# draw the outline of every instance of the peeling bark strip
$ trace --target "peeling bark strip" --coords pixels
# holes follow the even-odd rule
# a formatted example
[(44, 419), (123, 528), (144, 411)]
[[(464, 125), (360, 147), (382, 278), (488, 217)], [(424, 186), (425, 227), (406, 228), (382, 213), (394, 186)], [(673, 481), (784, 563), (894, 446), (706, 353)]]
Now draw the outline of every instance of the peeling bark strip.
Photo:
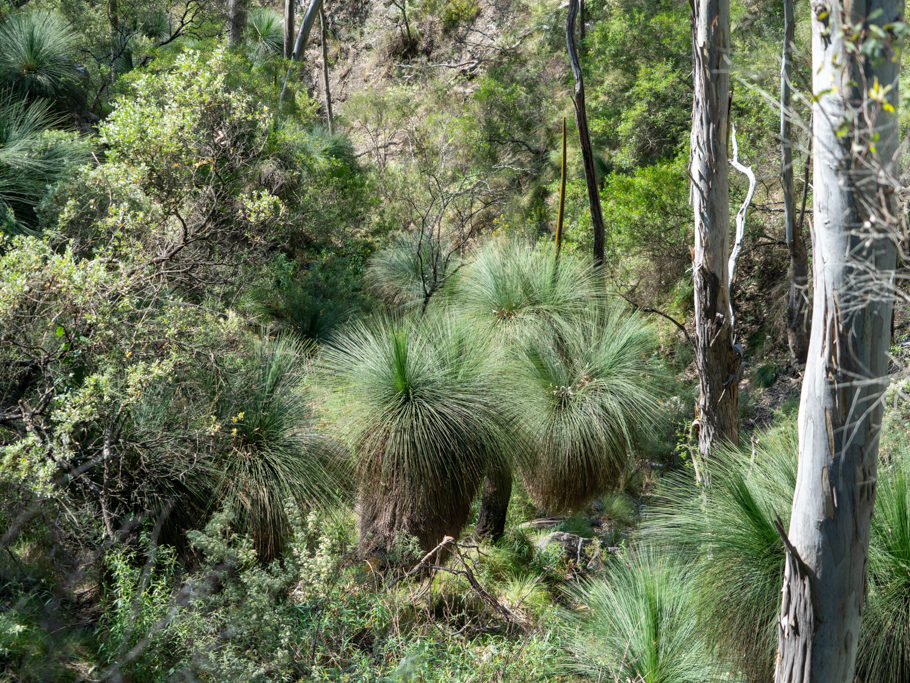
[(730, 24), (728, 0), (693, 0), (693, 18), (694, 97), (693, 101), (690, 168), (691, 189), (690, 200), (694, 211), (695, 233), (693, 263), (696, 333), (696, 367), (698, 372), (700, 393), (698, 404), (699, 451), (705, 459), (724, 441), (739, 443), (738, 408), (738, 384), (741, 354), (735, 347), (729, 290), (728, 254), (730, 237), (727, 140), (729, 128), (729, 66)]
[(810, 578), (808, 569), (787, 537), (782, 523), (779, 517), (773, 522), (785, 547), (786, 559), (782, 603), (778, 634), (780, 646), (785, 640), (795, 641), (799, 645), (785, 649), (780, 647), (776, 666), (776, 679), (794, 682), (807, 682), (811, 680), (811, 662), (812, 640), (815, 632), (813, 599)]
[[(903, 2), (896, 0), (828, 0), (812, 3), (813, 82), (814, 218), (812, 227), (814, 293), (811, 336), (802, 390), (799, 421), (799, 466), (789, 531), (788, 563), (784, 589), (776, 683), (849, 683), (853, 681), (864, 594), (870, 525), (874, 504), (883, 391), (888, 381), (888, 345), (895, 287), (896, 245), (899, 221), (896, 194), (899, 173), (897, 115), (900, 50), (888, 25), (903, 21)], [(808, 597), (815, 596), (813, 616), (807, 621)], [(791, 557), (801, 558), (806, 567), (791, 566)]]

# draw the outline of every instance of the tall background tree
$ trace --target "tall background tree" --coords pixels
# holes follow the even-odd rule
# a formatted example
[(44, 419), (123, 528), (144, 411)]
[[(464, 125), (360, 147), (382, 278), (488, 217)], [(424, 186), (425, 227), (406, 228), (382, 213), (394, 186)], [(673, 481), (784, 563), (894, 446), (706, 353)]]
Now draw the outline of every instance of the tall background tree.
[(728, 156), (727, 149), (730, 98), (729, 75), (730, 28), (729, 4), (727, 0), (697, 0), (693, 6), (694, 95), (692, 118), (690, 174), (691, 178), (691, 199), (695, 221), (693, 263), (696, 333), (696, 365), (699, 377), (698, 422), (699, 451), (704, 459), (723, 441), (738, 442), (739, 435), (737, 383), (742, 355), (735, 349), (731, 302), (728, 282), (729, 214)]
[(787, 546), (776, 680), (780, 683), (848, 683), (853, 680), (864, 595), (870, 526), (875, 497), (883, 391), (886, 387), (896, 260), (898, 146), (897, 107), (900, 52), (896, 39), (906, 33), (901, 0), (835, 1), (814, 7), (812, 23), (814, 118), (814, 295), (811, 337), (800, 405), (799, 465)]
[[(808, 275), (808, 256), (802, 230), (808, 177), (804, 179), (802, 210), (798, 222), (795, 215), (791, 126), (792, 78), (792, 69), (794, 30), (794, 19), (793, 0), (783, 0), (784, 20), (784, 36), (781, 65), (780, 111), (781, 163), (781, 176), (784, 200), (785, 240), (787, 244), (790, 260), (787, 318), (787, 333), (791, 362), (800, 365), (806, 362), (809, 339), (807, 297)], [(807, 154), (806, 171), (809, 167), (809, 158)]]

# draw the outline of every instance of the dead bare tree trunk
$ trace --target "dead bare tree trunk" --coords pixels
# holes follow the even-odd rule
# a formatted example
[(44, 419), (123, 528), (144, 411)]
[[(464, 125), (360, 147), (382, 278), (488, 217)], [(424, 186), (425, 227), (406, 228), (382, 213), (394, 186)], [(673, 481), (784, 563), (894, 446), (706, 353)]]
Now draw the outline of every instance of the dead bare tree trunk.
[(294, 28), (296, 8), (296, 0), (284, 0), (284, 21), (283, 44), (283, 55), (285, 59), (290, 59), (293, 53), (294, 41)]
[(247, 20), (247, 0), (229, 0), (228, 15), (229, 22), (228, 31), (229, 44), (233, 46), (239, 45), (242, 42)]
[(795, 214), (791, 127), (791, 101), (792, 44), (794, 39), (794, 23), (793, 0), (783, 0), (784, 18), (784, 40), (782, 52), (780, 103), (781, 175), (784, 199), (785, 238), (790, 258), (790, 271), (787, 316), (787, 333), (791, 362), (797, 365), (805, 364), (809, 339), (807, 294), (808, 282), (808, 256), (802, 232), (802, 222), (796, 223)]
[(566, 22), (566, 35), (567, 49), (574, 80), (574, 99), (575, 117), (581, 145), (586, 182), (593, 226), (593, 256), (596, 265), (602, 265), (605, 259), (605, 228), (603, 219), (593, 150), (588, 127), (583, 80), (575, 40), (575, 23), (579, 7), (579, 0), (569, 0)]
[(320, 20), (321, 53), (322, 59), (322, 67), (323, 85), (325, 101), (327, 124), (328, 130), (330, 135), (334, 134), (333, 114), (329, 78), (327, 39), (326, 24), (324, 10), (320, 7), (319, 15)]
[(902, 0), (828, 0), (813, 6), (812, 32), (813, 54), (814, 221), (812, 225), (814, 294), (811, 335), (802, 392), (799, 421), (799, 466), (789, 531), (788, 561), (785, 570), (776, 676), (777, 683), (849, 683), (853, 681), (863, 602), (870, 526), (875, 497), (882, 394), (887, 383), (889, 332), (895, 287), (898, 166), (897, 102), (900, 51), (888, 27), (903, 20)]
[(698, 439), (700, 456), (706, 460), (722, 442), (739, 443), (738, 386), (742, 354), (734, 339), (728, 268), (729, 234), (728, 140), (730, 91), (728, 58), (730, 41), (729, 0), (695, 0), (693, 7), (694, 92), (692, 122), (690, 172), (691, 179), (690, 200), (693, 207), (695, 226), (693, 266), (696, 332), (696, 366), (699, 378), (698, 421)]

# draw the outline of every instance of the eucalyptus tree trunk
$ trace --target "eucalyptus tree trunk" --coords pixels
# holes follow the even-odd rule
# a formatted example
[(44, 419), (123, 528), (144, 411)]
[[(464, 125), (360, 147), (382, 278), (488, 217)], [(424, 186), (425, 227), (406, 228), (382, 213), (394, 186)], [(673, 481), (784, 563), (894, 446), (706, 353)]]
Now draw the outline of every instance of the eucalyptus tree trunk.
[(784, 18), (784, 39), (782, 53), (780, 104), (781, 175), (784, 199), (785, 237), (790, 259), (790, 264), (787, 318), (787, 334), (791, 361), (801, 366), (806, 360), (809, 339), (807, 295), (808, 275), (808, 257), (802, 230), (802, 220), (797, 225), (795, 218), (791, 122), (791, 100), (792, 45), (794, 38), (794, 23), (793, 0), (783, 0)]
[(321, 46), (322, 68), (323, 86), (326, 111), (327, 127), (330, 135), (334, 134), (334, 129), (333, 112), (330, 87), (328, 60), (327, 35), (325, 14), (323, 8), (320, 7), (319, 15), (320, 19), (320, 30)]
[(302, 19), (295, 43), (291, 58), (297, 61), (301, 60), (313, 25), (323, 6), (323, 0), (311, 0)]
[(729, 190), (728, 186), (729, 72), (730, 18), (728, 0), (693, 0), (693, 23), (694, 98), (693, 102), (690, 167), (691, 187), (690, 200), (694, 210), (695, 238), (693, 265), (696, 332), (696, 366), (699, 378), (698, 421), (698, 439), (700, 456), (706, 460), (722, 442), (739, 443), (738, 384), (742, 354), (734, 344), (733, 318), (729, 287)]
[[(316, 18), (322, 10), (323, 0), (310, 0), (310, 2), (300, 24), (290, 57), (293, 61), (302, 61), (303, 54), (314, 22)], [(284, 102), (291, 70), (288, 66), (279, 97), (279, 105)]]
[(247, 20), (247, 0), (229, 0), (228, 13), (229, 24), (228, 31), (229, 44), (233, 46), (238, 45), (242, 42)]
[(292, 55), (294, 46), (294, 28), (296, 8), (296, 0), (284, 0), (284, 15), (283, 38), (283, 55), (285, 59), (290, 59)]
[(569, 0), (566, 22), (566, 33), (567, 49), (574, 80), (574, 99), (575, 117), (581, 145), (587, 190), (593, 226), (593, 257), (596, 265), (603, 264), (605, 257), (605, 228), (603, 219), (593, 150), (588, 127), (583, 80), (575, 40), (575, 23), (579, 7), (579, 0)]
[(813, 257), (814, 293), (811, 335), (799, 415), (799, 467), (788, 536), (776, 677), (778, 683), (852, 683), (864, 595), (868, 544), (875, 494), (882, 393), (887, 382), (889, 333), (895, 283), (898, 161), (897, 88), (900, 55), (888, 26), (903, 20), (903, 2), (896, 0), (828, 0), (813, 5), (812, 35), (813, 53), (814, 186)]

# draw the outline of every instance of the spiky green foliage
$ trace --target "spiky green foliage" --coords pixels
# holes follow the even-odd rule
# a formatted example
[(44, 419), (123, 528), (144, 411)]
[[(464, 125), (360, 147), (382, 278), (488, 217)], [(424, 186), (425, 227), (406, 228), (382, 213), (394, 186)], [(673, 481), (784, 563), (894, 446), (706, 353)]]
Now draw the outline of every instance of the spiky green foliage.
[(213, 501), (228, 501), (234, 505), (239, 527), (252, 535), (261, 557), (274, 557), (281, 549), (288, 531), (285, 505), (291, 501), (303, 508), (325, 505), (339, 499), (347, 485), (343, 460), (328, 440), (315, 433), (312, 426), (310, 405), (303, 391), (306, 349), (288, 337), (276, 341), (264, 340), (256, 342), (250, 355), (230, 380), (219, 406), (219, 422), (214, 426), (223, 436), (223, 448), (215, 458), (216, 494)]
[(894, 461), (880, 466), (878, 487), (870, 541), (869, 568), (869, 590), (866, 609), (864, 613), (857, 662), (858, 672), (862, 680), (883, 683), (897, 683), (910, 680), (910, 451), (905, 446), (895, 454)]
[(430, 315), (417, 318), (381, 318), (354, 324), (324, 347), (320, 357), (324, 380), (333, 391), (331, 411), (335, 425), (355, 450), (360, 486), (361, 548), (366, 552), (388, 549), (396, 534), (403, 532), (417, 537), (424, 548), (433, 548), (446, 534), (457, 536), (467, 519), (471, 503), (486, 468), (506, 455), (515, 442), (510, 436), (510, 425), (502, 415), (498, 379), (484, 337), (460, 321)]
[(8, 95), (0, 97), (0, 224), (4, 223), (2, 214), (7, 213), (6, 230), (16, 232), (30, 232), (36, 225), (34, 208), (45, 195), (49, 186), (58, 180), (73, 166), (87, 157), (88, 145), (72, 134), (48, 131), (56, 120), (49, 114), (47, 104), (42, 102), (27, 103)]
[(69, 56), (75, 45), (76, 33), (57, 15), (44, 11), (19, 12), (10, 16), (0, 26), (0, 86), (11, 90), (21, 96), (53, 98), (61, 95), (67, 87), (67, 81), (76, 76), (75, 65)]
[(560, 255), (558, 268), (554, 267), (554, 252), (547, 248), (534, 248), (521, 241), (490, 240), (472, 255), (472, 260), (458, 284), (455, 301), (465, 315), (486, 322), (504, 332), (509, 333), (527, 325), (557, 316), (567, 318), (584, 313), (602, 297), (601, 273), (587, 261), (567, 254)]
[(606, 578), (588, 581), (568, 590), (569, 597), (580, 605), (580, 609), (568, 614), (564, 628), (569, 649), (574, 658), (571, 668), (578, 673), (599, 681), (634, 681), (642, 683), (699, 683), (722, 680), (704, 644), (692, 600), (696, 588), (689, 571), (682, 565), (645, 550), (615, 559), (608, 568)]
[(417, 231), (395, 236), (388, 246), (373, 255), (367, 266), (366, 277), (372, 289), (390, 305), (406, 310), (422, 307), (441, 292), (460, 265), (460, 261), (451, 249), (432, 236)]
[(718, 651), (728, 653), (750, 681), (770, 680), (773, 675), (774, 655), (777, 643), (776, 628), (783, 575), (783, 547), (773, 523), (776, 515), (780, 515), (786, 527), (795, 485), (798, 447), (795, 424), (789, 423), (756, 436), (754, 453), (725, 449), (710, 465), (710, 486), (704, 493), (698, 489), (689, 474), (673, 474), (664, 481), (657, 497), (656, 510), (648, 521), (648, 537), (675, 550), (688, 559), (697, 585), (698, 607), (702, 628)]
[(249, 12), (247, 23), (247, 32), (246, 36), (254, 58), (262, 60), (281, 55), (283, 50), (283, 20), (280, 14), (269, 8), (257, 8)]
[(515, 408), (532, 453), (520, 470), (525, 487), (534, 503), (542, 509), (554, 513), (582, 509), (595, 494), (615, 488), (626, 465), (634, 441), (643, 430), (652, 428), (660, 413), (657, 387), (654, 381), (658, 368), (654, 360), (656, 341), (652, 328), (643, 317), (619, 306), (590, 309), (585, 315), (555, 320), (551, 326), (518, 342), (515, 376)]

